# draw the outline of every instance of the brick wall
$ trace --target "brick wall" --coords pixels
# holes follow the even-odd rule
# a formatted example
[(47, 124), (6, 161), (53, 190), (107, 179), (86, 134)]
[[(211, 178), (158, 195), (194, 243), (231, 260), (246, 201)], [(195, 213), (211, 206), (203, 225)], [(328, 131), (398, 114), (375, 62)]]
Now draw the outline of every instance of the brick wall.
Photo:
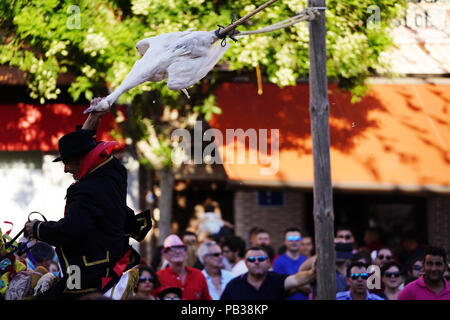
[(271, 233), (272, 245), (276, 251), (283, 243), (283, 233), (286, 228), (293, 227), (297, 227), (302, 230), (306, 230), (305, 209), (305, 200), (302, 192), (294, 191), (287, 191), (283, 192), (283, 206), (273, 207), (258, 205), (258, 193), (256, 190), (248, 191), (239, 190), (235, 192), (234, 202), (235, 218), (235, 230), (236, 234), (246, 240), (247, 244), (249, 243), (249, 230), (253, 227), (259, 227), (267, 230)]
[(447, 252), (448, 257), (450, 258), (450, 197), (430, 197), (428, 200), (428, 243), (431, 245), (440, 246), (445, 248)]

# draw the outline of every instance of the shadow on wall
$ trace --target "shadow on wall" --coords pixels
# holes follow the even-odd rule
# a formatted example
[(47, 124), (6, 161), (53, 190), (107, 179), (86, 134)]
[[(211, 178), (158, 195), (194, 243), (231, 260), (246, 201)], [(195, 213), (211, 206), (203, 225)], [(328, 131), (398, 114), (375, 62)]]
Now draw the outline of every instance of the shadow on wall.
[[(445, 162), (450, 164), (450, 154), (448, 142), (440, 134), (440, 126), (444, 127), (447, 132), (450, 122), (445, 120), (450, 119), (448, 107), (450, 104), (450, 98), (447, 92), (443, 92), (450, 87), (440, 87), (433, 83), (425, 85), (412, 85), (408, 87), (408, 91), (406, 87), (399, 87), (396, 91), (399, 95), (403, 96), (407, 103), (407, 107), (414, 113), (419, 113), (423, 115), (425, 119), (424, 125), (430, 130), (426, 130), (410, 124), (403, 120), (402, 124), (409, 127), (415, 132), (418, 139), (425, 144), (435, 149), (442, 157)], [(434, 141), (431, 141), (429, 131), (432, 131), (433, 135)], [(435, 116), (440, 113), (442, 117)]]
[[(74, 130), (76, 125), (82, 125), (87, 117), (83, 112), (86, 106), (70, 106), (61, 103), (40, 105), (20, 103), (15, 104), (0, 104), (0, 112), (2, 115), (0, 122), (0, 150), (7, 151), (26, 151), (31, 150), (50, 151), (58, 149), (58, 139), (65, 134)], [(111, 140), (107, 134), (113, 127), (115, 122), (113, 113), (107, 113), (100, 125), (98, 131), (98, 140)]]
[[(309, 85), (302, 84), (281, 89), (275, 85), (264, 84), (264, 95), (257, 95), (257, 89), (254, 84), (244, 83), (226, 83), (217, 91), (218, 103), (223, 109), (223, 113), (227, 116), (218, 116), (211, 121), (211, 125), (220, 129), (230, 128), (246, 130), (252, 128), (257, 130), (262, 129), (280, 129), (280, 149), (297, 151), (299, 156), (312, 153), (309, 140), (311, 136), (309, 108)], [(329, 86), (330, 122), (330, 136), (333, 147), (345, 153), (349, 152), (357, 141), (356, 137), (362, 135), (367, 128), (380, 126), (376, 121), (368, 119), (368, 114), (375, 109), (386, 111), (380, 102), (374, 96), (367, 96), (364, 101), (353, 105), (351, 111), (346, 109), (351, 98), (350, 93), (345, 93), (338, 89), (333, 83)], [(226, 113), (239, 114), (237, 118)]]
[[(450, 163), (450, 154), (447, 140), (448, 134), (448, 104), (450, 100), (448, 85), (419, 84), (394, 85), (396, 84), (373, 85), (367, 95), (359, 103), (351, 104), (351, 93), (340, 90), (336, 84), (330, 84), (328, 91), (330, 114), (329, 120), (331, 149), (351, 158), (362, 165), (373, 177), (374, 181), (382, 181), (382, 166), (390, 161), (394, 161), (401, 165), (409, 166), (413, 171), (419, 173), (418, 180), (423, 184), (429, 183), (430, 179), (423, 169), (431, 160), (424, 153), (435, 151), (442, 156), (443, 164)], [(218, 103), (222, 108), (222, 114), (214, 117), (210, 124), (225, 133), (226, 129), (279, 129), (279, 146), (281, 150), (297, 152), (298, 157), (312, 155), (309, 104), (309, 84), (303, 84), (282, 88), (269, 84), (264, 84), (264, 94), (258, 95), (255, 83), (226, 83), (217, 91)], [(436, 159), (430, 163), (442, 164)], [(286, 178), (277, 173), (280, 180)]]

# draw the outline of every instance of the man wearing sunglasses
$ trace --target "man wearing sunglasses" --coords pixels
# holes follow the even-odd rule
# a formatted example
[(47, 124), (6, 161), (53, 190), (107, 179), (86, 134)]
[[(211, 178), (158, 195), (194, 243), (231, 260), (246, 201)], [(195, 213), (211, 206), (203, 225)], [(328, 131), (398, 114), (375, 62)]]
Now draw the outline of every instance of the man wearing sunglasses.
[(342, 227), (338, 227), (336, 231), (336, 237), (342, 240), (341, 242), (350, 243), (354, 243), (355, 241), (353, 234), (353, 233), (350, 228), (345, 226), (340, 226)]
[(211, 298), (206, 280), (204, 276), (200, 270), (186, 266), (187, 256), (187, 247), (176, 234), (170, 234), (164, 241), (164, 246), (162, 250), (162, 255), (164, 259), (168, 261), (169, 266), (157, 272), (157, 275), (161, 284), (161, 288), (166, 287), (177, 287), (182, 289), (182, 300), (211, 300)]
[(315, 278), (315, 256), (304, 263), (309, 266), (302, 266), (302, 270), (292, 275), (282, 275), (269, 270), (271, 265), (266, 252), (263, 248), (257, 247), (250, 247), (245, 254), (245, 262), (248, 268), (248, 272), (235, 278), (229, 282), (221, 296), (221, 300), (283, 300), (291, 289), (306, 285), (312, 282)]
[(450, 284), (444, 277), (444, 273), (447, 266), (446, 255), (445, 249), (440, 247), (431, 247), (426, 249), (423, 263), (424, 273), (420, 278), (408, 284), (398, 295), (398, 300), (450, 300)]
[[(286, 248), (286, 252), (282, 254), (275, 260), (273, 265), (273, 269), (276, 273), (290, 275), (297, 273), (299, 268), (308, 258), (300, 254), (300, 244), (302, 239), (300, 230), (297, 228), (290, 228), (285, 231), (284, 236), (284, 244)], [(289, 300), (307, 300), (309, 292), (311, 291), (309, 286), (305, 286), (291, 291), (289, 295), (286, 299)]]
[(348, 266), (347, 271), (347, 282), (349, 286), (349, 291), (338, 292), (336, 295), (336, 300), (385, 300), (375, 294), (370, 293), (367, 288), (367, 280), (371, 275), (367, 271), (367, 267), (364, 263), (360, 262), (353, 262)]
[(345, 226), (341, 226), (336, 229), (336, 235), (335, 242), (346, 243), (352, 244), (353, 248), (351, 253), (356, 253), (357, 251), (355, 247), (355, 238), (352, 231), (349, 227)]
[(214, 241), (206, 241), (201, 244), (197, 252), (197, 255), (204, 266), (202, 272), (206, 279), (207, 285), (208, 283), (209, 292), (213, 300), (219, 300), (222, 293), (228, 282), (232, 280), (235, 276), (234, 274), (224, 269), (223, 256), (222, 251), (219, 245)]

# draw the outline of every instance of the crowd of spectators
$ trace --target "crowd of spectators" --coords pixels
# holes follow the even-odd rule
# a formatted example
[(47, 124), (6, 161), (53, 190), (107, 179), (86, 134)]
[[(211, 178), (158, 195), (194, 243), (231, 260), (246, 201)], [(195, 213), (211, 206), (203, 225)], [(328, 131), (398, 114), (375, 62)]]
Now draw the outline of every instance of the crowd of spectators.
[[(143, 261), (136, 269), (136, 281), (132, 291), (118, 297), (136, 300), (317, 300), (316, 261), (314, 238), (295, 226), (287, 228), (281, 236), (283, 243), (277, 250), (272, 247), (273, 235), (267, 230), (255, 227), (249, 230), (248, 240), (234, 234), (233, 227), (230, 223), (217, 223), (215, 216), (208, 218), (209, 231), (200, 227), (198, 232), (186, 231), (179, 235), (171, 234), (164, 241), (163, 245), (157, 248), (149, 264)], [(409, 235), (402, 241), (403, 251), (388, 246), (379, 240), (377, 229), (370, 229), (365, 233), (363, 245), (357, 245), (353, 231), (349, 227), (341, 226), (336, 229), (335, 239), (336, 269), (336, 300), (450, 300), (449, 267), (444, 248), (420, 245), (415, 237)], [(26, 299), (51, 286), (53, 280), (61, 276), (59, 264), (53, 248), (48, 244), (37, 241), (28, 254), (20, 258), (25, 266), (19, 276), (9, 283), (10, 290), (2, 295), (5, 300)], [(113, 293), (110, 297), (97, 293), (90, 293), (82, 299), (115, 299)]]
[[(177, 249), (184, 264), (186, 275), (193, 271), (186, 261), (197, 261), (191, 267), (200, 271), (205, 281), (195, 280), (196, 288), (194, 296), (183, 281), (183, 272), (178, 272), (178, 281), (168, 281), (172, 264), (160, 267), (157, 274), (161, 281), (182, 289), (181, 299), (244, 300), (310, 300), (317, 299), (316, 273), (314, 264), (316, 259), (313, 238), (297, 227), (287, 228), (282, 236), (283, 245), (276, 250), (272, 246), (272, 234), (267, 230), (255, 227), (249, 230), (248, 243), (244, 238), (231, 234), (222, 237), (208, 236), (201, 242), (194, 232), (183, 233), (180, 238), (171, 234), (169, 238), (176, 239)], [(444, 248), (418, 245), (414, 238), (410, 237), (401, 244), (406, 244), (403, 252), (398, 253), (398, 248), (391, 248), (379, 240), (377, 229), (369, 229), (364, 238), (366, 245), (358, 245), (352, 230), (344, 225), (336, 228), (335, 242), (336, 264), (336, 300), (415, 300), (426, 299), (445, 300), (450, 299), (450, 289), (448, 273), (447, 255)], [(162, 252), (166, 251), (169, 244), (165, 243)]]

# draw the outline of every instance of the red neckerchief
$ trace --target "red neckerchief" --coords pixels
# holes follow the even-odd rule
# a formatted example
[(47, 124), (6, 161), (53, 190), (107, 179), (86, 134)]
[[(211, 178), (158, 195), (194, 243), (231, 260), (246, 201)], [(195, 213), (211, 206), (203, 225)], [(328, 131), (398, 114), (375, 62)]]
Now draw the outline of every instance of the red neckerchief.
[[(106, 141), (108, 142), (101, 142), (93, 149), (84, 156), (81, 162), (80, 167), (78, 180), (72, 183), (72, 185), (76, 184), (80, 179), (103, 162), (107, 160), (110, 155), (112, 151), (120, 147), (119, 143), (115, 141), (110, 141), (112, 142)], [(66, 206), (64, 212), (64, 218), (66, 215)], [(67, 207), (67, 201), (66, 204)]]
[(108, 141), (106, 142), (101, 142), (93, 149), (85, 155), (81, 162), (79, 174), (78, 179), (79, 180), (84, 176), (103, 162), (107, 160), (113, 150), (119, 148), (120, 144), (115, 141)]

